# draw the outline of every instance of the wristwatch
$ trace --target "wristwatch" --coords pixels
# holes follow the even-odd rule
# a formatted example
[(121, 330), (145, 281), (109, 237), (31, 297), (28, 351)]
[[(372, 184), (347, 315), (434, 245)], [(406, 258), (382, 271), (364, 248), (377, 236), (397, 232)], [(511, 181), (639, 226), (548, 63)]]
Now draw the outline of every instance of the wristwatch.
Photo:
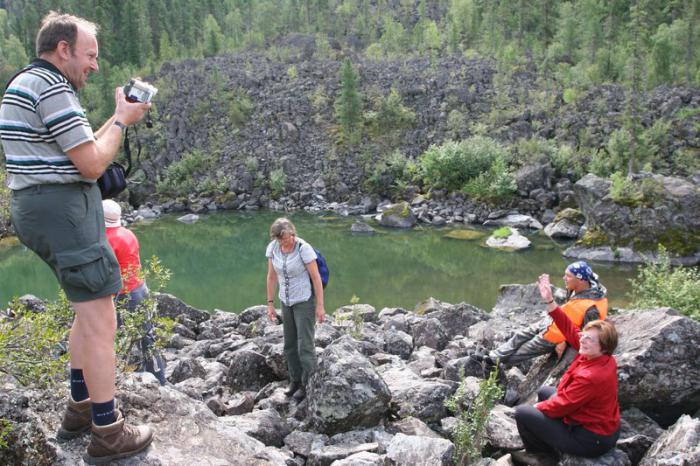
[(127, 127), (127, 125), (126, 125), (121, 122), (117, 120), (116, 119), (113, 123), (114, 125), (118, 127), (122, 130), (125, 130)]

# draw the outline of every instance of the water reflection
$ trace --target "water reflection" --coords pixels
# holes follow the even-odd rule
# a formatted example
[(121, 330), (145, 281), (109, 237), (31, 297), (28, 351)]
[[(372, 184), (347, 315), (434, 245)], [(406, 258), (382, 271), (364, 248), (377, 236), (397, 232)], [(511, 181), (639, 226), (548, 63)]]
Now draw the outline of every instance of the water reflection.
[[(331, 279), (326, 292), (326, 307), (329, 312), (349, 302), (353, 295), (377, 308), (398, 306), (411, 309), (420, 301), (430, 296), (452, 303), (465, 301), (483, 309), (489, 309), (494, 305), (499, 285), (510, 283), (531, 283), (543, 271), (551, 274), (556, 285), (563, 286), (561, 276), (568, 261), (560, 255), (563, 248), (537, 232), (529, 235), (534, 247), (522, 252), (508, 253), (482, 247), (483, 240), (461, 240), (444, 237), (454, 228), (420, 228), (410, 231), (378, 229), (376, 235), (359, 235), (349, 232), (353, 219), (295, 213), (290, 216), (296, 225), (300, 236), (310, 242), (326, 256), (331, 270)], [(205, 215), (194, 225), (181, 224), (169, 216), (149, 224), (139, 224), (132, 227), (140, 240), (142, 259), (155, 255), (174, 273), (166, 291), (201, 309), (221, 309), (237, 312), (249, 306), (265, 303), (266, 246), (269, 225), (279, 214), (270, 212), (236, 213)], [(12, 296), (31, 293), (44, 298), (54, 298), (58, 290), (53, 275), (41, 261), (21, 246), (0, 249), (0, 302), (7, 302)], [(615, 307), (626, 304), (629, 278), (635, 275), (634, 269), (595, 264), (594, 268), (610, 291), (611, 302)]]

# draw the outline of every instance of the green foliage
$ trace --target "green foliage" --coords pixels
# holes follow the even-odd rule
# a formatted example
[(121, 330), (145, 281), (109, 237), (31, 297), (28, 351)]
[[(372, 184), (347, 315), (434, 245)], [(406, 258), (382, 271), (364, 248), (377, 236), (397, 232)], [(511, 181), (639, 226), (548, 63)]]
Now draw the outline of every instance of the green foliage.
[(275, 199), (279, 198), (285, 191), (286, 183), (287, 178), (283, 168), (280, 167), (270, 172), (270, 188), (272, 197)]
[(9, 304), (9, 313), (0, 317), (0, 372), (14, 377), (23, 385), (44, 387), (53, 385), (63, 376), (68, 358), (60, 344), (66, 341), (73, 315), (68, 301), (62, 291), (56, 302), (46, 304), (46, 310), (38, 312), (30, 311), (16, 299)]
[(391, 89), (389, 95), (385, 98), (380, 98), (375, 101), (373, 110), (365, 113), (364, 118), (365, 122), (369, 126), (371, 134), (375, 137), (382, 135), (386, 135), (410, 126), (415, 122), (415, 113), (404, 105), (399, 94), (395, 89)]
[(412, 180), (416, 173), (416, 166), (414, 162), (409, 160), (401, 151), (397, 150), (388, 155), (379, 159), (369, 170), (369, 175), (365, 180), (363, 186), (367, 191), (391, 198), (398, 197), (402, 191)]
[(632, 306), (637, 308), (670, 307), (695, 320), (700, 321), (700, 282), (700, 270), (696, 268), (675, 268), (671, 266), (670, 258), (664, 247), (660, 246), (658, 252), (658, 259), (657, 263), (649, 262), (640, 268), (637, 278), (630, 281), (632, 289)]
[(197, 182), (197, 177), (205, 177), (210, 176), (215, 163), (214, 158), (210, 155), (205, 155), (200, 149), (195, 149), (182, 155), (181, 159), (170, 164), (165, 171), (164, 176), (156, 185), (156, 189), (159, 194), (171, 196), (185, 196), (191, 193), (202, 192), (202, 185)]
[(162, 264), (157, 256), (153, 256), (146, 262), (142, 272), (142, 277), (148, 285), (151, 292), (147, 298), (142, 301), (134, 312), (130, 312), (121, 304), (117, 303), (117, 309), (123, 324), (118, 328), (115, 340), (115, 349), (119, 366), (125, 371), (129, 370), (133, 361), (132, 354), (144, 335), (144, 328), (150, 323), (154, 325), (156, 341), (155, 348), (162, 348), (172, 335), (172, 331), (176, 323), (174, 320), (160, 316), (155, 301), (153, 291), (159, 292), (163, 290), (171, 277), (171, 271)]
[(9, 437), (13, 431), (13, 426), (12, 422), (4, 418), (0, 418), (0, 450), (8, 448), (8, 441)]
[(612, 182), (609, 195), (614, 202), (632, 207), (642, 206), (647, 207), (653, 207), (656, 200), (660, 197), (662, 188), (653, 178), (644, 178), (640, 181), (631, 179), (618, 172), (612, 174), (610, 178)]
[(514, 178), (507, 166), (504, 160), (499, 158), (494, 161), (487, 171), (480, 174), (476, 177), (469, 180), (461, 190), (475, 199), (488, 202), (496, 202), (507, 199), (516, 192), (517, 186)]
[(479, 393), (469, 406), (468, 410), (464, 410), (462, 406), (466, 389), (466, 385), (463, 370), (460, 375), (461, 383), (454, 395), (445, 401), (445, 406), (459, 418), (453, 434), (455, 447), (454, 460), (455, 464), (467, 465), (477, 461), (481, 457), (485, 439), (487, 421), (491, 411), (497, 402), (503, 395), (503, 389), (497, 384), (498, 368), (496, 367), (490, 374), (488, 378), (480, 382)]
[(453, 109), (448, 113), (447, 120), (447, 126), (449, 133), (450, 137), (454, 139), (460, 138), (467, 128), (467, 121), (465, 115), (457, 109)]
[(289, 79), (293, 80), (297, 79), (298, 75), (298, 73), (297, 69), (295, 65), (290, 65), (287, 69), (287, 75), (289, 78)]
[(335, 103), (335, 116), (342, 128), (346, 136), (350, 137), (356, 131), (362, 115), (362, 108), (361, 96), (359, 92), (359, 77), (352, 65), (349, 59), (346, 59), (341, 67), (340, 73), (341, 91)]
[[(419, 157), (419, 172), (426, 185), (432, 188), (444, 188), (450, 191), (456, 191), (462, 189), (475, 193), (483, 192), (483, 187), (487, 181), (497, 181), (502, 184), (501, 188), (506, 188), (510, 175), (507, 170), (506, 163), (508, 156), (507, 150), (493, 140), (483, 136), (474, 136), (458, 142), (449, 141), (439, 146), (433, 145)], [(475, 179), (471, 186), (467, 184)]]

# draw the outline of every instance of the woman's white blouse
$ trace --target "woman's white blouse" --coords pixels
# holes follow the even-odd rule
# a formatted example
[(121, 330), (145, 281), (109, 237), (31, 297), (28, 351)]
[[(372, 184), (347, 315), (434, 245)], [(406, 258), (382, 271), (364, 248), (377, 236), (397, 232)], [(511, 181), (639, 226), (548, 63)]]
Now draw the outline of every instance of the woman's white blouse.
[(281, 251), (278, 241), (272, 240), (268, 245), (266, 251), (266, 257), (272, 260), (272, 264), (278, 278), (279, 290), (279, 298), (284, 305), (289, 306), (309, 300), (312, 293), (312, 288), (309, 273), (304, 265), (309, 263), (317, 258), (316, 254), (313, 248), (301, 238), (297, 237), (294, 248), (290, 253), (286, 254)]

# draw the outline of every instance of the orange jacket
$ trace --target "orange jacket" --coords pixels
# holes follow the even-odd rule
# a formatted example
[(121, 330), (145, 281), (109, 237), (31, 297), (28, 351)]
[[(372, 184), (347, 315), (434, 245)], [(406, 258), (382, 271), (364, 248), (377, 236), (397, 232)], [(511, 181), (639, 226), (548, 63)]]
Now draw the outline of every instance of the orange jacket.
[[(561, 306), (561, 310), (564, 312), (577, 328), (581, 328), (586, 312), (590, 307), (595, 306), (599, 313), (599, 318), (605, 320), (608, 310), (608, 302), (606, 297), (599, 299), (573, 299)], [(551, 343), (556, 344), (563, 342), (565, 338), (563, 334), (553, 321), (543, 335), (544, 339)]]

